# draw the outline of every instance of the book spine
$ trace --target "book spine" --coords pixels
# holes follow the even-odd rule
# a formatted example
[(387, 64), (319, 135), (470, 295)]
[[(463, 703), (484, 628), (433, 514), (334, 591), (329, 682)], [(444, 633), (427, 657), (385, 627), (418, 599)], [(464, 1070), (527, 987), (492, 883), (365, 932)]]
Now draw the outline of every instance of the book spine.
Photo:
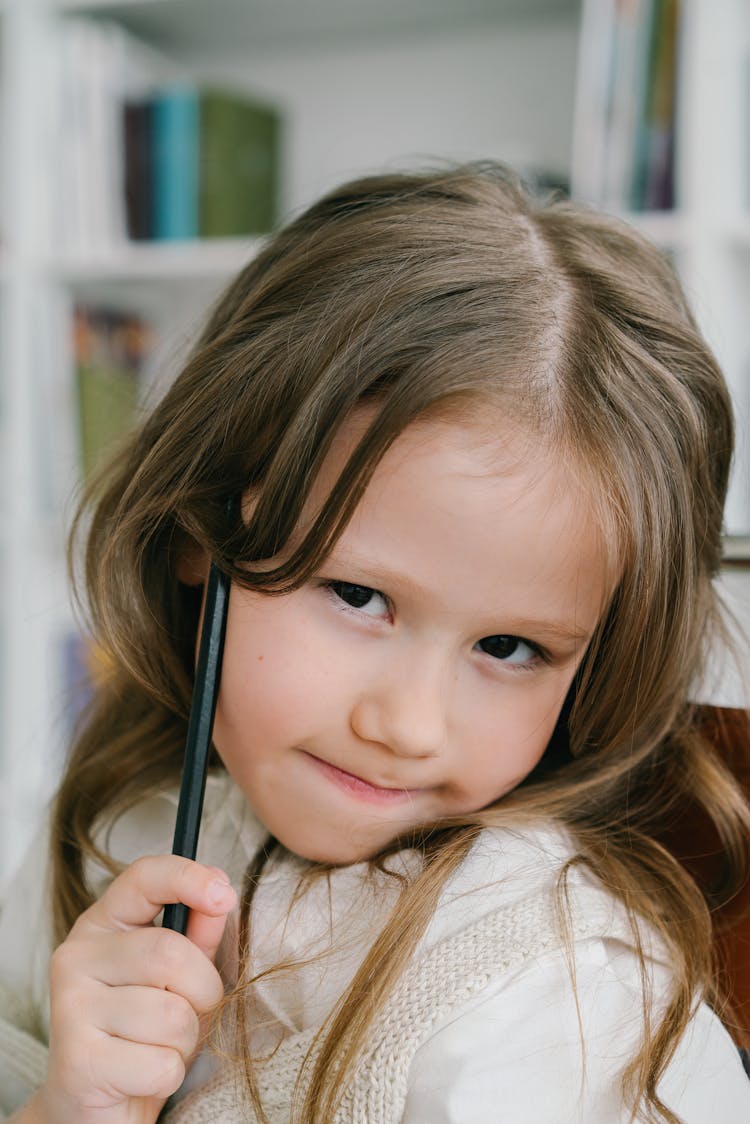
[(574, 196), (590, 203), (600, 204), (603, 200), (614, 67), (616, 24), (616, 0), (583, 0), (577, 68), (577, 84), (575, 104), (572, 173), (571, 189)]
[(634, 94), (635, 106), (635, 131), (631, 165), (631, 174), (627, 202), (632, 210), (639, 211), (648, 207), (648, 186), (652, 139), (654, 96), (658, 78), (658, 68), (661, 46), (663, 0), (652, 0), (642, 20), (640, 54), (640, 80)]
[(613, 81), (606, 177), (603, 201), (605, 207), (615, 211), (627, 210), (631, 205), (631, 184), (633, 176), (633, 161), (638, 142), (638, 126), (648, 75), (649, 28), (654, 0), (619, 0), (617, 12), (616, 47), (613, 62)]
[(199, 232), (199, 95), (193, 86), (167, 88), (155, 97), (153, 115), (153, 165), (154, 237), (158, 239), (175, 240), (196, 238)]
[(202, 93), (200, 119), (201, 141), (200, 234), (206, 237), (228, 237), (269, 232), (276, 221), (278, 204), (280, 147), (280, 119), (276, 110), (266, 105), (222, 91), (206, 90)]
[(154, 238), (152, 144), (153, 102), (126, 103), (123, 108), (123, 125), (125, 149), (125, 191), (128, 237), (135, 240)]
[(140, 318), (116, 310), (79, 304), (74, 311), (74, 344), (78, 397), (80, 458), (84, 477), (90, 477), (115, 450), (134, 424), (139, 393), (139, 378), (150, 343), (150, 327)]
[(650, 135), (648, 168), (645, 190), (645, 206), (654, 209), (671, 209), (674, 205), (674, 152), (677, 70), (677, 49), (679, 22), (679, 0), (662, 0), (654, 81), (651, 103), (649, 129)]

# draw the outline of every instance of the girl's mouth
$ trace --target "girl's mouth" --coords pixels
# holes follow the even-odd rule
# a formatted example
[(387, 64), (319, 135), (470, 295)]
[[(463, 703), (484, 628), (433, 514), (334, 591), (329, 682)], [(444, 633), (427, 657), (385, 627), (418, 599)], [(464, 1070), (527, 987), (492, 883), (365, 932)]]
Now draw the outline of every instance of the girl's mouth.
[(417, 789), (389, 788), (375, 785), (357, 776), (327, 762), (307, 752), (303, 751), (323, 775), (339, 787), (356, 798), (378, 803), (394, 803), (411, 801), (421, 790)]

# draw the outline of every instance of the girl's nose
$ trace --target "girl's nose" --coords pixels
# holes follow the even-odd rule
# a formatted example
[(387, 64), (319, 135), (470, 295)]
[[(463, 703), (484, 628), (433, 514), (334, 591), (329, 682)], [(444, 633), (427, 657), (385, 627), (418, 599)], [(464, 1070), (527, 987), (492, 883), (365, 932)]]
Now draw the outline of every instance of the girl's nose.
[(405, 662), (400, 664), (393, 663), (379, 676), (369, 682), (353, 704), (350, 721), (353, 731), (362, 740), (381, 744), (399, 756), (420, 757), (436, 756), (442, 752), (446, 738), (446, 704), (445, 677), (437, 667), (414, 667)]

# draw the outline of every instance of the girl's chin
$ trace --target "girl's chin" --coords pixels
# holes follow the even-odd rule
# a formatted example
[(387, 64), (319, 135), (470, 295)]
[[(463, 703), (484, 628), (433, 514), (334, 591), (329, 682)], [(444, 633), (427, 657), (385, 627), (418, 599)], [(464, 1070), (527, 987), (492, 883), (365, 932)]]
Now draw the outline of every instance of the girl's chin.
[(377, 842), (359, 843), (345, 839), (328, 839), (319, 837), (311, 838), (294, 832), (276, 836), (286, 849), (305, 861), (333, 866), (350, 866), (371, 860), (393, 841), (397, 837), (385, 838)]

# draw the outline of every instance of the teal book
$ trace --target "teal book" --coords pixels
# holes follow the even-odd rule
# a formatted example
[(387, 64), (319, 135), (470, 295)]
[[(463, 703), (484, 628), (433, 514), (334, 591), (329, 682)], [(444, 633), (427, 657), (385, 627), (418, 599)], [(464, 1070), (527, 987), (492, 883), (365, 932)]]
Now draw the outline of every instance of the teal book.
[(155, 98), (153, 109), (153, 234), (156, 239), (173, 240), (191, 239), (199, 235), (200, 93), (193, 85), (166, 87)]
[(200, 106), (200, 207), (199, 233), (205, 237), (227, 237), (266, 233), (274, 227), (278, 217), (280, 173), (281, 117), (276, 107), (234, 93), (213, 89), (202, 91)]

